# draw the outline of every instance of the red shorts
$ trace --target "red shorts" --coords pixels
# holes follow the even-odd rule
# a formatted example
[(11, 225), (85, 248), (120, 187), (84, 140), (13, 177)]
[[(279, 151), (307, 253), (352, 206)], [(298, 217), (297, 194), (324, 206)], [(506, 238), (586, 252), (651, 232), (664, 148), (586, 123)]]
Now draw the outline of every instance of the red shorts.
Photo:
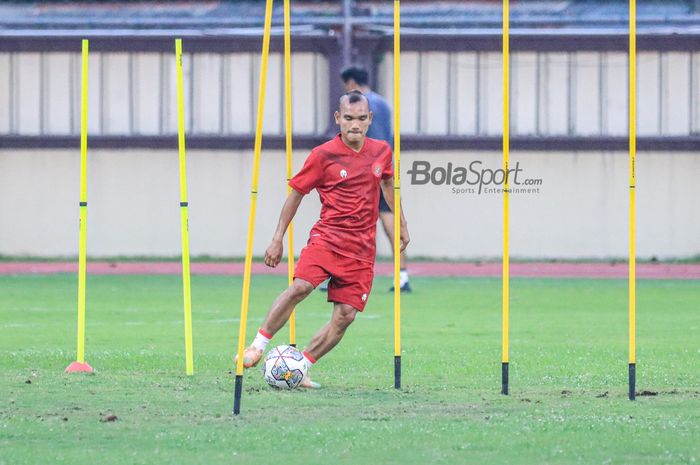
[(295, 277), (310, 282), (315, 288), (329, 277), (331, 278), (328, 287), (328, 301), (350, 305), (359, 311), (363, 311), (372, 288), (374, 269), (373, 264), (341, 255), (316, 244), (306, 245), (302, 251), (295, 270)]

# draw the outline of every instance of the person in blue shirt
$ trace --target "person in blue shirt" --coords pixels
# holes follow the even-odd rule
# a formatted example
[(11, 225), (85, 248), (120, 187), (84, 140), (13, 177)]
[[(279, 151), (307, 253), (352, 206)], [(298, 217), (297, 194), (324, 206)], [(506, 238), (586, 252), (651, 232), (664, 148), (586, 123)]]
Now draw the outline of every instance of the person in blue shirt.
[[(340, 74), (346, 91), (359, 90), (367, 97), (372, 115), (372, 122), (366, 135), (370, 138), (386, 141), (393, 149), (393, 134), (391, 122), (391, 111), (387, 102), (384, 98), (369, 87), (369, 76), (366, 70), (357, 66), (351, 66), (344, 69)], [(379, 216), (384, 230), (392, 246), (393, 253), (394, 229), (394, 216), (380, 191), (379, 200)], [(401, 251), (400, 260), (400, 292), (411, 292), (407, 267), (405, 253)], [(393, 285), (390, 290), (393, 291)]]

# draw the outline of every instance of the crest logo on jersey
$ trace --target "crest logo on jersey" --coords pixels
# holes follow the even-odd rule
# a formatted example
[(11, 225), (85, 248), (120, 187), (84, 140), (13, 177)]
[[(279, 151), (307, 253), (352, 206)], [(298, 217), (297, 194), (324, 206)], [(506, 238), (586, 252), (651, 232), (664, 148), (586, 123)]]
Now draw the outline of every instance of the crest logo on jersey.
[(367, 295), (368, 294), (364, 293), (361, 298), (361, 299), (364, 303), (367, 299)]
[(345, 169), (341, 169), (340, 174), (341, 178), (346, 178), (348, 174), (346, 170)]
[(375, 177), (381, 177), (382, 172), (382, 168), (379, 164), (375, 164), (374, 166), (373, 164), (372, 170)]

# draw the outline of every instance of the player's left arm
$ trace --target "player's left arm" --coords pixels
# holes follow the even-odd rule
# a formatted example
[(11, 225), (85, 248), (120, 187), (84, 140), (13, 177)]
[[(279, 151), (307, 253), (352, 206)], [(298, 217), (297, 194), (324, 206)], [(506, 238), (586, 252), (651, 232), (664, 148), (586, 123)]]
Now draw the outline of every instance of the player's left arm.
[[(385, 200), (393, 213), (395, 211), (394, 204), (394, 181), (392, 176), (381, 180), (380, 186)], [(404, 214), (403, 208), (401, 206), (400, 211), (400, 250), (404, 251), (410, 241), (410, 236), (408, 231), (407, 224)]]

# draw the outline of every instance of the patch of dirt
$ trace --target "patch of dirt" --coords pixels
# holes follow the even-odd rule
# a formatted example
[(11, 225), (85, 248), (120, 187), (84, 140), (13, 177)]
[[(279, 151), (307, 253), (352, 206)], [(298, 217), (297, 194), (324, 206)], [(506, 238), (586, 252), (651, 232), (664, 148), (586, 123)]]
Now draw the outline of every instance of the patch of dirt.
[(658, 394), (659, 393), (655, 391), (643, 390), (644, 391), (636, 392), (635, 395), (638, 396), (657, 396)]

